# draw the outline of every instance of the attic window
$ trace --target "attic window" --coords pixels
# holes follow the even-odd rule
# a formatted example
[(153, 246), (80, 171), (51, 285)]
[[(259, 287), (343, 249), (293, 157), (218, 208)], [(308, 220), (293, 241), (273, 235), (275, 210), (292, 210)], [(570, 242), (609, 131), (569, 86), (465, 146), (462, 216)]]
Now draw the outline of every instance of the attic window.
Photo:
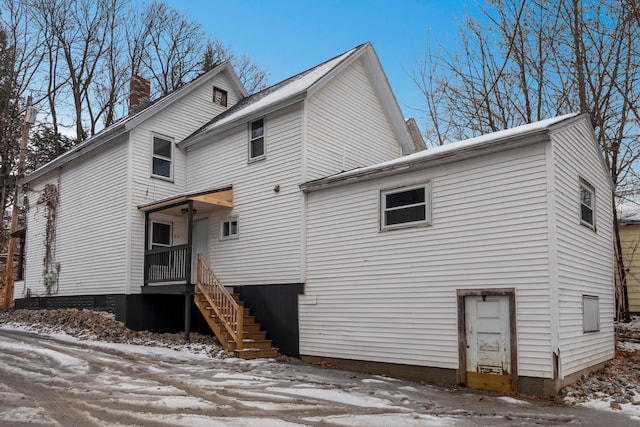
[(249, 162), (254, 161), (262, 159), (265, 157), (265, 149), (264, 126), (264, 119), (260, 119), (255, 121), (251, 122), (250, 126), (249, 145)]
[(224, 90), (214, 86), (213, 91), (213, 102), (225, 107), (227, 106), (227, 91)]

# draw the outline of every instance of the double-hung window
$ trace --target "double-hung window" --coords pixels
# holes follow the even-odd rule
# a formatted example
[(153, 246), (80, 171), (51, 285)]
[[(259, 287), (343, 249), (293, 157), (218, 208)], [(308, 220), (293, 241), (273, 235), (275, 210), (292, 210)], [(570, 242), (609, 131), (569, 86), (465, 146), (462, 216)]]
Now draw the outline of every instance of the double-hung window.
[(248, 146), (249, 156), (249, 162), (254, 161), (262, 159), (265, 157), (265, 144), (264, 123), (264, 119), (260, 119), (250, 123), (249, 148)]
[(410, 226), (427, 225), (431, 224), (430, 187), (429, 183), (421, 185), (383, 191), (381, 193), (381, 213), (380, 224), (381, 230), (385, 230)]
[(154, 135), (153, 137), (152, 158), (152, 176), (159, 177), (171, 180), (172, 178), (172, 165), (173, 143), (171, 139)]
[(580, 180), (580, 206), (581, 224), (582, 224), (590, 228), (595, 229), (595, 219), (594, 215), (595, 205), (595, 188), (583, 180)]
[(222, 222), (221, 238), (222, 240), (237, 239), (239, 235), (238, 220), (238, 216), (230, 216), (232, 217), (225, 218)]
[(162, 247), (170, 247), (172, 243), (172, 224), (168, 222), (152, 221), (151, 224), (151, 238), (150, 245), (151, 249), (154, 249)]

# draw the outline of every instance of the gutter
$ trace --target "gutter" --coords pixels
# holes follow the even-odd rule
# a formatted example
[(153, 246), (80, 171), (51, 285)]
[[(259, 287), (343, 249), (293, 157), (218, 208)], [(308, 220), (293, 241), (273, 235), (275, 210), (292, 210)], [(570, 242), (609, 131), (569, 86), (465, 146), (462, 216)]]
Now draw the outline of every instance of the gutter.
[(391, 164), (379, 166), (374, 165), (340, 173), (304, 183), (299, 186), (303, 192), (310, 192), (341, 185), (345, 185), (357, 181), (370, 180), (420, 169), (432, 163), (437, 163), (438, 166), (463, 160), (520, 147), (539, 142), (546, 142), (550, 140), (550, 132), (549, 128), (544, 128), (496, 139), (492, 139), (471, 145), (430, 155), (428, 150), (412, 155), (406, 156)]
[(19, 185), (27, 184), (60, 167), (80, 156), (92, 151), (110, 141), (128, 132), (127, 123), (121, 123), (103, 134), (98, 135), (89, 140), (85, 141), (71, 150), (65, 153), (26, 176), (18, 180)]

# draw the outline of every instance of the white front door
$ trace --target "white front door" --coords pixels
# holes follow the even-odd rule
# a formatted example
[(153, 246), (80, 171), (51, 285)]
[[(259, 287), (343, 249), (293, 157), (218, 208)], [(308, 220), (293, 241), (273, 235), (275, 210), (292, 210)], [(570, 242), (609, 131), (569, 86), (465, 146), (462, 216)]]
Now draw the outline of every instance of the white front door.
[(195, 220), (193, 223), (192, 238), (193, 245), (192, 254), (192, 283), (196, 283), (197, 265), (197, 255), (201, 254), (204, 260), (208, 265), (209, 261), (209, 251), (208, 218)]
[(511, 362), (510, 313), (508, 296), (466, 296), (464, 300), (465, 310), (467, 386), (477, 388), (503, 391), (511, 389), (510, 379), (512, 371)]

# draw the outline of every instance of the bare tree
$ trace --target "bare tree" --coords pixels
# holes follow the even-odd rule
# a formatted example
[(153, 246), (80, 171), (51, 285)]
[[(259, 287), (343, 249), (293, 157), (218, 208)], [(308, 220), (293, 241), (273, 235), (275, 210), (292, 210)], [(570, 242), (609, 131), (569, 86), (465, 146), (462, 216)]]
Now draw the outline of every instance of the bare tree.
[(42, 62), (41, 38), (38, 31), (34, 31), (31, 25), (33, 20), (26, 5), (22, 3), (17, 3), (0, 0), (0, 53), (0, 204), (2, 224), (2, 233), (0, 237), (0, 244), (4, 248), (7, 238), (7, 225), (4, 220), (4, 213), (14, 194), (16, 179), (14, 175), (20, 139), (21, 119), (23, 105), (22, 101), (30, 88), (36, 84), (38, 70)]
[(245, 54), (238, 56), (229, 46), (225, 46), (221, 41), (216, 39), (208, 41), (201, 64), (202, 71), (206, 72), (225, 61), (229, 61), (234, 68), (241, 82), (249, 94), (254, 93), (267, 87), (268, 72)]
[(133, 70), (142, 71), (149, 74), (156, 92), (160, 96), (170, 93), (197, 75), (199, 71), (203, 53), (206, 46), (206, 37), (199, 23), (190, 20), (180, 12), (171, 8), (167, 4), (155, 1), (149, 4), (139, 16), (140, 22), (135, 24), (138, 39), (131, 39), (129, 47)]
[[(588, 114), (607, 163), (617, 193), (639, 187), (636, 163), (640, 155), (639, 115), (640, 79), (640, 14), (635, 1), (562, 0), (557, 2), (513, 0), (492, 0), (477, 9), (476, 17), (469, 15), (461, 25), (461, 49), (455, 53), (445, 52), (434, 59), (429, 52), (414, 70), (413, 78), (425, 97), (427, 125), (426, 136), (436, 135), (440, 143), (507, 128), (574, 111)], [(617, 271), (624, 278), (624, 265), (616, 221), (615, 228)], [(627, 318), (628, 306), (623, 296), (619, 303), (620, 317)], [(612, 206), (615, 220), (617, 210)]]

